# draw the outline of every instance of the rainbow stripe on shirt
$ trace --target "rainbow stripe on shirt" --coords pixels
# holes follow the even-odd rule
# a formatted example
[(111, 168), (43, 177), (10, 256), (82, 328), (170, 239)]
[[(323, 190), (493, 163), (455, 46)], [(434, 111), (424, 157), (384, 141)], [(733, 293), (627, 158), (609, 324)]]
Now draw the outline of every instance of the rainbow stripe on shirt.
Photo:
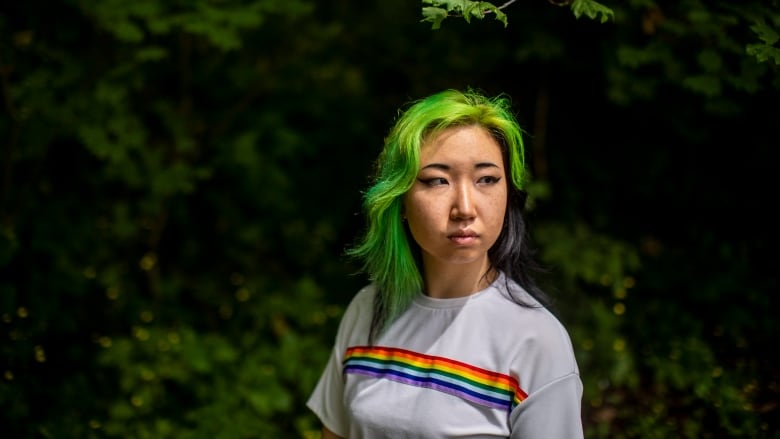
[(356, 374), (385, 379), (414, 386), (433, 389), (457, 396), (471, 402), (492, 408), (501, 409), (509, 412), (528, 396), (519, 386), (518, 380), (511, 376), (491, 371), (440, 356), (432, 356), (403, 349), (378, 346), (354, 346), (346, 350), (343, 370), (344, 374)]

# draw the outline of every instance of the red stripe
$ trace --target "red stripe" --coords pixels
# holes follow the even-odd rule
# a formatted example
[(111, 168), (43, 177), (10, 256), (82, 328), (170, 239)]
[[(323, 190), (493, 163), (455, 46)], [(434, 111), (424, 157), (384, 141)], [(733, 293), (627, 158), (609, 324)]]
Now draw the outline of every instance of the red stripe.
[(417, 360), (421, 359), (432, 362), (446, 363), (452, 367), (466, 370), (476, 375), (480, 375), (486, 379), (506, 383), (513, 388), (521, 401), (527, 398), (527, 394), (520, 388), (517, 380), (512, 376), (484, 369), (462, 362), (443, 357), (424, 354), (413, 351), (400, 348), (395, 348), (379, 346), (353, 346), (346, 349), (346, 356), (348, 357), (354, 353), (381, 353), (384, 355), (392, 355)]

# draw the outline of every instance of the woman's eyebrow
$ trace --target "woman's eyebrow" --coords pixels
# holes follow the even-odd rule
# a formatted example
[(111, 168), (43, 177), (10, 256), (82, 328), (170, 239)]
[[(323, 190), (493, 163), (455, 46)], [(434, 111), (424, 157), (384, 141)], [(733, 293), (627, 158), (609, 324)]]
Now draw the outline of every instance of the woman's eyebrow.
[[(431, 163), (422, 167), (421, 170), (432, 168), (433, 169), (438, 169), (444, 171), (448, 171), (451, 169), (450, 165), (442, 163)], [(474, 169), (493, 168), (491, 167), (500, 168), (497, 164), (490, 162), (479, 162), (474, 165)]]
[(420, 169), (422, 170), (430, 168), (446, 171), (450, 170), (451, 168), (449, 165), (440, 163), (432, 163), (424, 166)]

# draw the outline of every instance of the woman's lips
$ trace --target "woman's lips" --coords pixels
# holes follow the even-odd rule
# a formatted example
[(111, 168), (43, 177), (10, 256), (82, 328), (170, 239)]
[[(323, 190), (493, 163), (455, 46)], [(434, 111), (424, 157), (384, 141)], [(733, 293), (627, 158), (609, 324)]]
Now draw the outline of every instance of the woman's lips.
[(469, 231), (460, 231), (455, 233), (448, 236), (449, 239), (456, 244), (461, 245), (467, 245), (475, 243), (479, 237), (476, 233)]

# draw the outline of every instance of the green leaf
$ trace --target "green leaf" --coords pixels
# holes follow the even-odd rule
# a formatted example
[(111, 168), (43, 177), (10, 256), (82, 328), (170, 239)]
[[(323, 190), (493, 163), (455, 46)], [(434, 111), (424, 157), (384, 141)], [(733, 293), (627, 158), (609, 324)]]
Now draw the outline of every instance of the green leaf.
[(577, 19), (584, 15), (592, 19), (600, 18), (601, 23), (604, 23), (614, 18), (614, 12), (609, 8), (593, 0), (574, 0), (571, 5), (571, 9)]
[(780, 39), (780, 34), (776, 31), (770, 27), (762, 20), (755, 22), (750, 28), (754, 31), (763, 42), (770, 46), (776, 44)]
[(127, 20), (122, 20), (115, 23), (113, 27), (111, 28), (117, 38), (121, 41), (132, 43), (136, 43), (142, 41), (144, 36), (143, 32), (138, 26)]
[(766, 23), (763, 19), (757, 21), (750, 27), (756, 34), (763, 43), (748, 44), (746, 47), (746, 53), (754, 57), (760, 62), (764, 62), (773, 59), (776, 65), (780, 65), (780, 49), (773, 47), (780, 39), (780, 34)]
[(423, 7), (423, 21), (429, 21), (433, 23), (432, 28), (436, 29), (440, 28), (441, 22), (448, 16), (460, 16), (469, 24), (472, 18), (484, 19), (487, 15), (494, 14), (496, 19), (504, 24), (505, 28), (508, 24), (507, 16), (501, 11), (499, 7), (490, 2), (465, 0), (423, 0), (423, 4), (429, 4), (433, 6), (429, 7)]
[(447, 11), (441, 8), (435, 7), (425, 7), (422, 9), (423, 17), (423, 22), (427, 21), (432, 23), (432, 29), (439, 29), (443, 20), (447, 17)]
[(746, 53), (755, 57), (760, 62), (764, 62), (770, 60), (774, 60), (776, 65), (780, 65), (780, 49), (776, 48), (763, 44), (749, 44), (746, 48)]
[(705, 75), (697, 75), (684, 78), (683, 85), (692, 90), (703, 95), (712, 97), (720, 95), (722, 90), (722, 84), (720, 80), (717, 76)]
[(168, 56), (168, 50), (162, 47), (156, 46), (150, 46), (141, 48), (136, 52), (136, 59), (141, 62), (150, 61), (156, 61), (164, 59)]
[(443, 6), (447, 11), (454, 12), (461, 12), (469, 6), (467, 5), (474, 2), (470, 0), (423, 0), (423, 4), (430, 4), (434, 6)]
[(495, 5), (489, 2), (471, 2), (466, 13), (465, 13), (476, 17), (482, 19), (489, 14), (495, 14), (496, 19), (504, 24), (506, 28), (508, 24), (507, 16)]
[[(432, 6), (422, 8), (423, 21), (432, 22), (432, 29), (439, 29), (443, 20), (448, 16), (460, 16), (469, 24), (472, 18), (484, 19), (488, 15), (494, 15), (496, 20), (503, 23), (504, 27), (508, 26), (508, 16), (501, 10), (512, 2), (505, 3), (499, 7), (490, 2), (465, 0), (422, 0), (422, 4), (427, 4)], [(578, 19), (583, 14), (593, 19), (600, 18), (603, 23), (614, 17), (614, 12), (609, 8), (593, 0), (574, 0), (571, 6), (572, 10)]]
[(704, 70), (710, 73), (716, 73), (721, 71), (724, 63), (721, 55), (717, 51), (709, 49), (706, 49), (699, 54), (698, 59), (699, 64), (703, 67)]

